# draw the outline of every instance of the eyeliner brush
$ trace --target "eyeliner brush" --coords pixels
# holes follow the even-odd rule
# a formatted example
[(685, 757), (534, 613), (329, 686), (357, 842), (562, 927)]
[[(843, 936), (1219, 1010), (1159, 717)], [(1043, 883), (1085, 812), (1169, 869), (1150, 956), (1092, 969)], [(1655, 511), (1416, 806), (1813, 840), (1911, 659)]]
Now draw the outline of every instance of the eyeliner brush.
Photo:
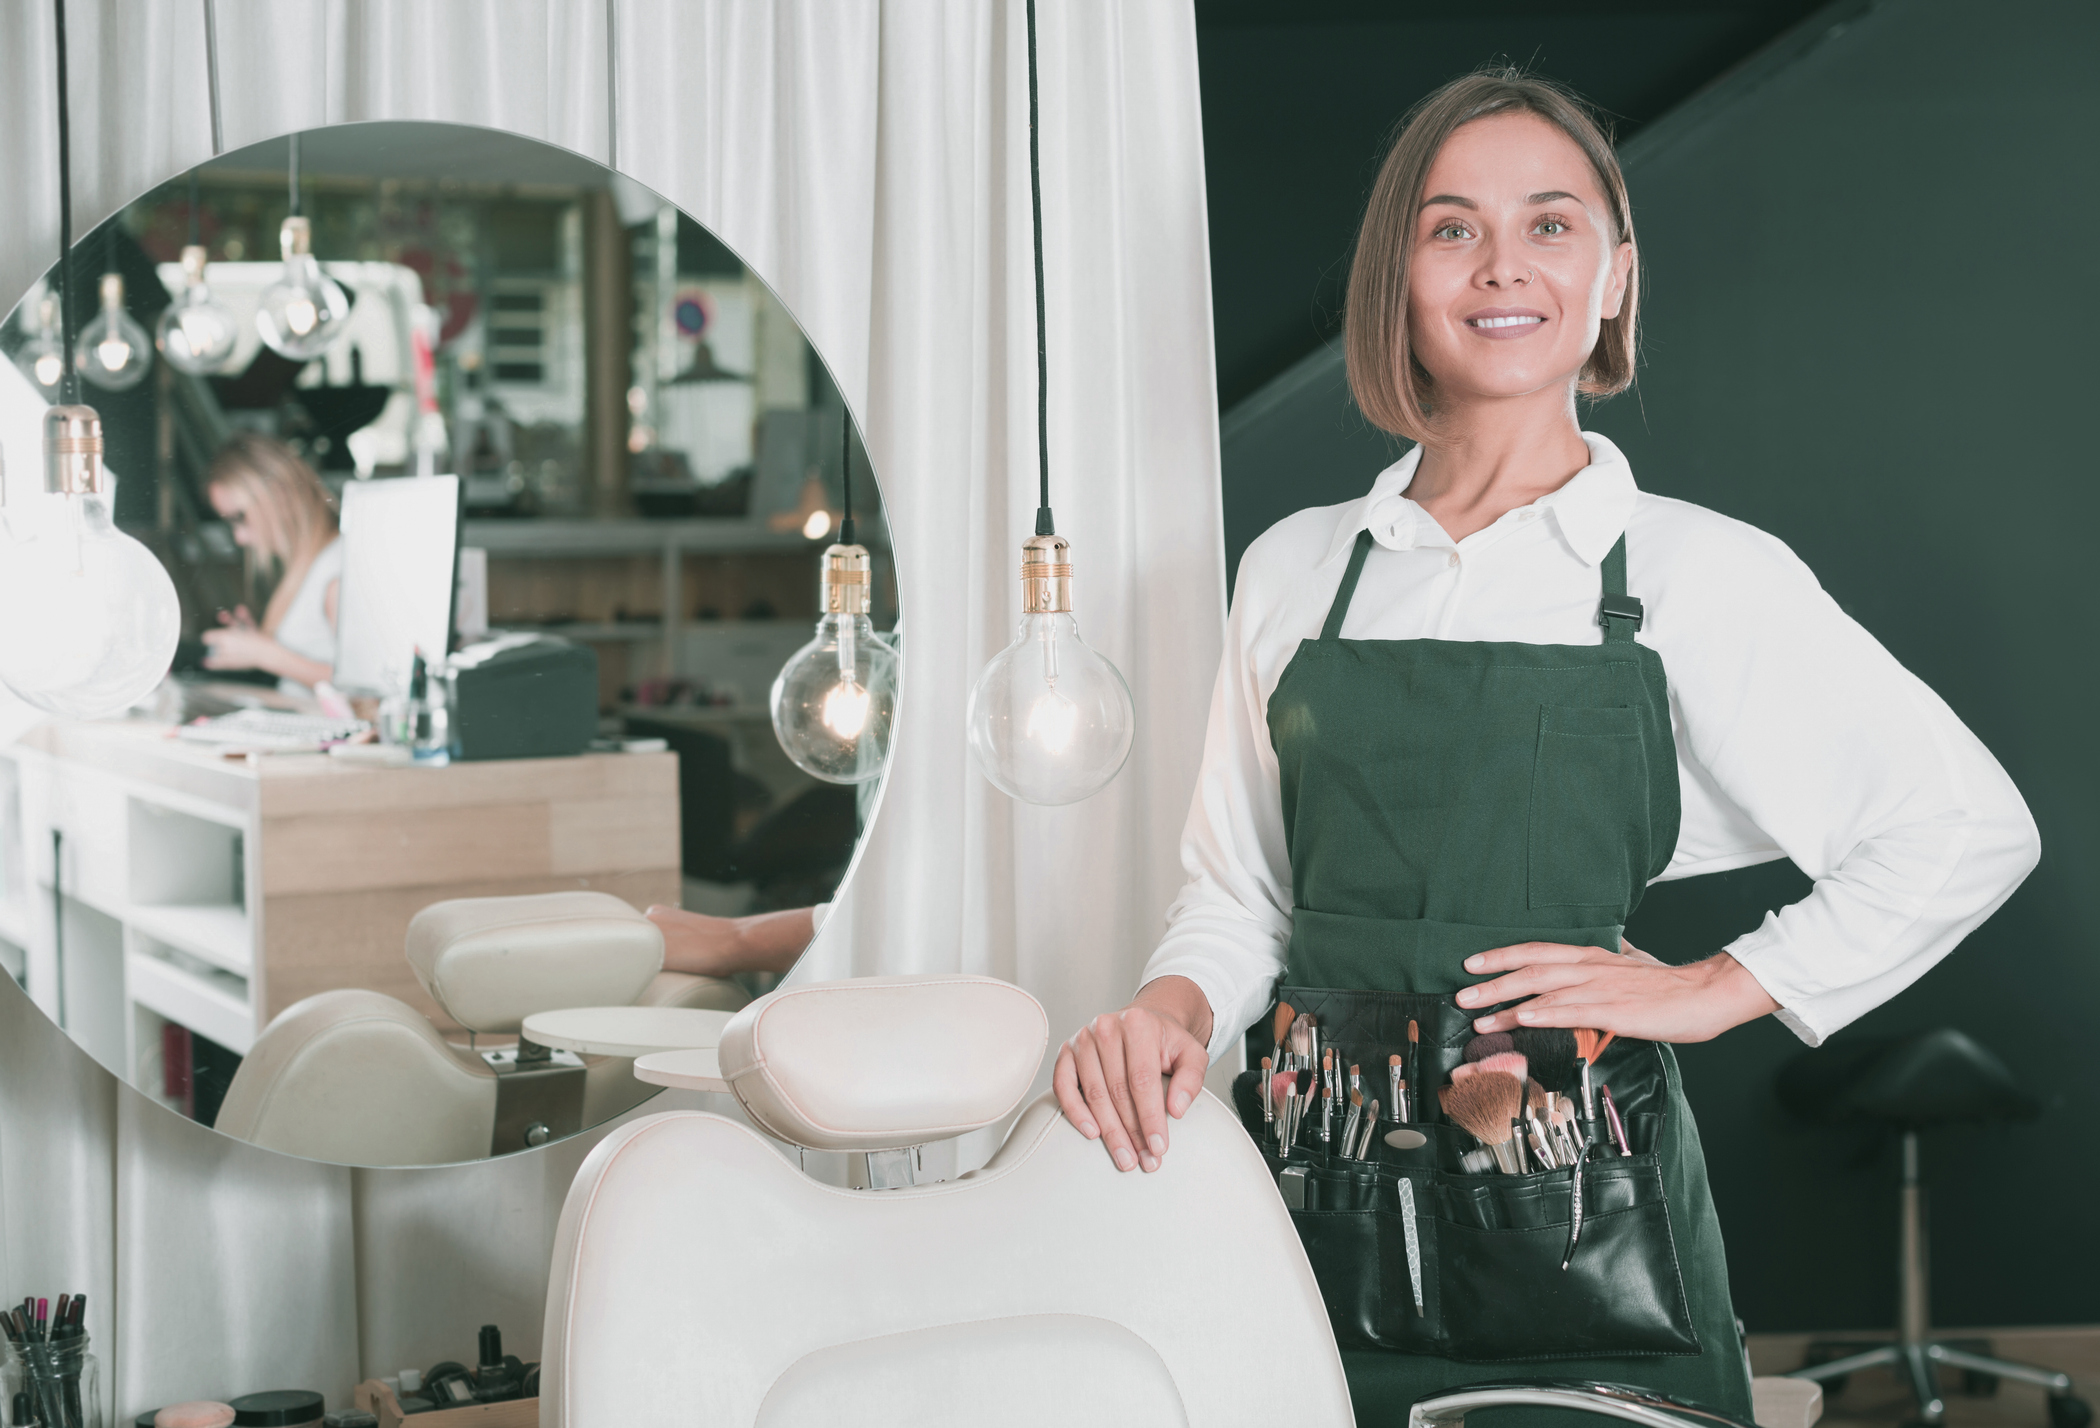
[(1264, 1056), (1260, 1063), (1260, 1087), (1263, 1116), (1265, 1127), (1274, 1123), (1274, 1108), (1271, 1095), (1272, 1059)]
[(1408, 1055), (1404, 1085), (1414, 1089), (1417, 1099), (1423, 1101), (1422, 1109), (1426, 1115), (1430, 1111), (1423, 1094), (1420, 1061), (1420, 1035), (1418, 1022), (1411, 1018), (1408, 1023)]
[(1389, 1103), (1394, 1121), (1404, 1123), (1408, 1118), (1406, 1106), (1401, 1090), (1405, 1079), (1402, 1070), (1402, 1058), (1397, 1052), (1389, 1056), (1388, 1066), (1389, 1094)]

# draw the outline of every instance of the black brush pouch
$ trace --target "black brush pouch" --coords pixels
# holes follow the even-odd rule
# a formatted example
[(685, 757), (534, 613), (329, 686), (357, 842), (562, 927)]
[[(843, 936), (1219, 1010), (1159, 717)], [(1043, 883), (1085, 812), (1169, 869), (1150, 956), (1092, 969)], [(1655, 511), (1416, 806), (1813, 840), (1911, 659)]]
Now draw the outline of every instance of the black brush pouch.
[[(1367, 1160), (1341, 1155), (1339, 1115), (1333, 1148), (1322, 1145), (1312, 1116), (1286, 1156), (1264, 1119), (1258, 1072), (1245, 1073), (1234, 1083), (1236, 1109), (1276, 1175), (1302, 1176), (1304, 1204), (1291, 1210), (1341, 1345), (1480, 1361), (1698, 1354), (1700, 1347), (1682, 1280), (1657, 1148), (1671, 1097), (1662, 1047), (1620, 1038), (1601, 1057), (1592, 1083), (1610, 1086), (1635, 1154), (1621, 1158), (1607, 1140), (1592, 1147), (1580, 1166), (1520, 1175), (1466, 1172), (1459, 1160), (1474, 1138), (1445, 1121), (1434, 1094), (1413, 1096), (1411, 1128), (1428, 1138), (1421, 1148), (1398, 1151), (1383, 1138), (1398, 1125), (1384, 1109)], [(1364, 1101), (1387, 1102), (1389, 1055), (1409, 1056), (1408, 1021), (1421, 1029), (1409, 1085), (1445, 1086), (1480, 1012), (1459, 1009), (1449, 995), (1284, 987), (1280, 999), (1319, 1021), (1322, 1048), (1334, 1047), (1338, 1067), (1361, 1066)], [(1417, 1272), (1410, 1270), (1402, 1181), (1412, 1188)]]

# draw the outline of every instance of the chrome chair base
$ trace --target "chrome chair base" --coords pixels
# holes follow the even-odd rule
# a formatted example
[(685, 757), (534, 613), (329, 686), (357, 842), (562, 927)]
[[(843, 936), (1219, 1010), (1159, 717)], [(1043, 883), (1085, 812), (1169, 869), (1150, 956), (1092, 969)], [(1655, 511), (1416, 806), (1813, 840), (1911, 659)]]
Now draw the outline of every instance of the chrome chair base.
[(1409, 1428), (1456, 1428), (1471, 1410), (1517, 1405), (1571, 1410), (1613, 1417), (1650, 1428), (1687, 1428), (1687, 1424), (1712, 1428), (1757, 1428), (1727, 1413), (1631, 1385), (1585, 1380), (1511, 1380), (1472, 1385), (1418, 1401), (1410, 1410)]

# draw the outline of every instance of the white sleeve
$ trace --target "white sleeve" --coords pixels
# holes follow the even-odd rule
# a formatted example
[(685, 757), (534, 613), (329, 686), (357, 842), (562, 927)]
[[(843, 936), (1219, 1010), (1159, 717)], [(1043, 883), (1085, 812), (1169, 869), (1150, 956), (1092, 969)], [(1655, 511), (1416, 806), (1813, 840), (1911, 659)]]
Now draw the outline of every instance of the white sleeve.
[(1251, 654), (1255, 578), (1244, 562), (1206, 730), (1204, 753), (1181, 845), (1182, 861), (1189, 879), (1167, 913), (1167, 932), (1144, 969), (1143, 982), (1175, 974), (1192, 980), (1207, 998), (1214, 1018), (1208, 1054), (1216, 1062), (1270, 1004), (1276, 979), (1283, 969), (1292, 925), (1292, 886), (1283, 824), (1278, 767), (1266, 724), (1266, 703)]
[(1812, 893), (1727, 947), (1781, 1005), (1780, 1020), (1812, 1046), (1915, 982), (2010, 896), (2039, 859), (2039, 835), (2021, 796), (1999, 764), (1944, 703), (1838, 606), (1790, 550), (1774, 538), (1730, 522), (1673, 554), (1678, 570), (1656, 628), (1677, 706), (1680, 756), (1708, 786), (1686, 800), (1686, 824), (1670, 878), (1758, 861), (1753, 845), (1784, 852), (1815, 882)]

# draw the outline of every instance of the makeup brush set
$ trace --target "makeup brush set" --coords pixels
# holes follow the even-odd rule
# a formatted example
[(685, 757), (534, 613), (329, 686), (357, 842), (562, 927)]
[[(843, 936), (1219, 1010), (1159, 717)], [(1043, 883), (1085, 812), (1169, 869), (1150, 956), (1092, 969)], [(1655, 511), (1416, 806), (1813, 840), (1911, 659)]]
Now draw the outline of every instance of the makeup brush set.
[(90, 1421), (100, 1423), (99, 1412), (93, 1402), (94, 1387), (91, 1374), (85, 1393), (82, 1378), (91, 1363), (85, 1319), (86, 1296), (61, 1294), (54, 1305), (48, 1298), (31, 1297), (0, 1314), (0, 1332), (6, 1339), (10, 1356), (11, 1423), (35, 1424), (40, 1428), (86, 1428)]
[(1531, 1028), (1480, 1036), (1450, 995), (1284, 987), (1267, 1030), (1270, 1053), (1235, 1083), (1235, 1106), (1268, 1161), (1305, 1245), (1342, 1344), (1486, 1360), (1560, 1354), (1690, 1353), (1699, 1349), (1682, 1289), (1657, 1154), (1667, 1112), (1668, 1048), (1589, 1030)]

